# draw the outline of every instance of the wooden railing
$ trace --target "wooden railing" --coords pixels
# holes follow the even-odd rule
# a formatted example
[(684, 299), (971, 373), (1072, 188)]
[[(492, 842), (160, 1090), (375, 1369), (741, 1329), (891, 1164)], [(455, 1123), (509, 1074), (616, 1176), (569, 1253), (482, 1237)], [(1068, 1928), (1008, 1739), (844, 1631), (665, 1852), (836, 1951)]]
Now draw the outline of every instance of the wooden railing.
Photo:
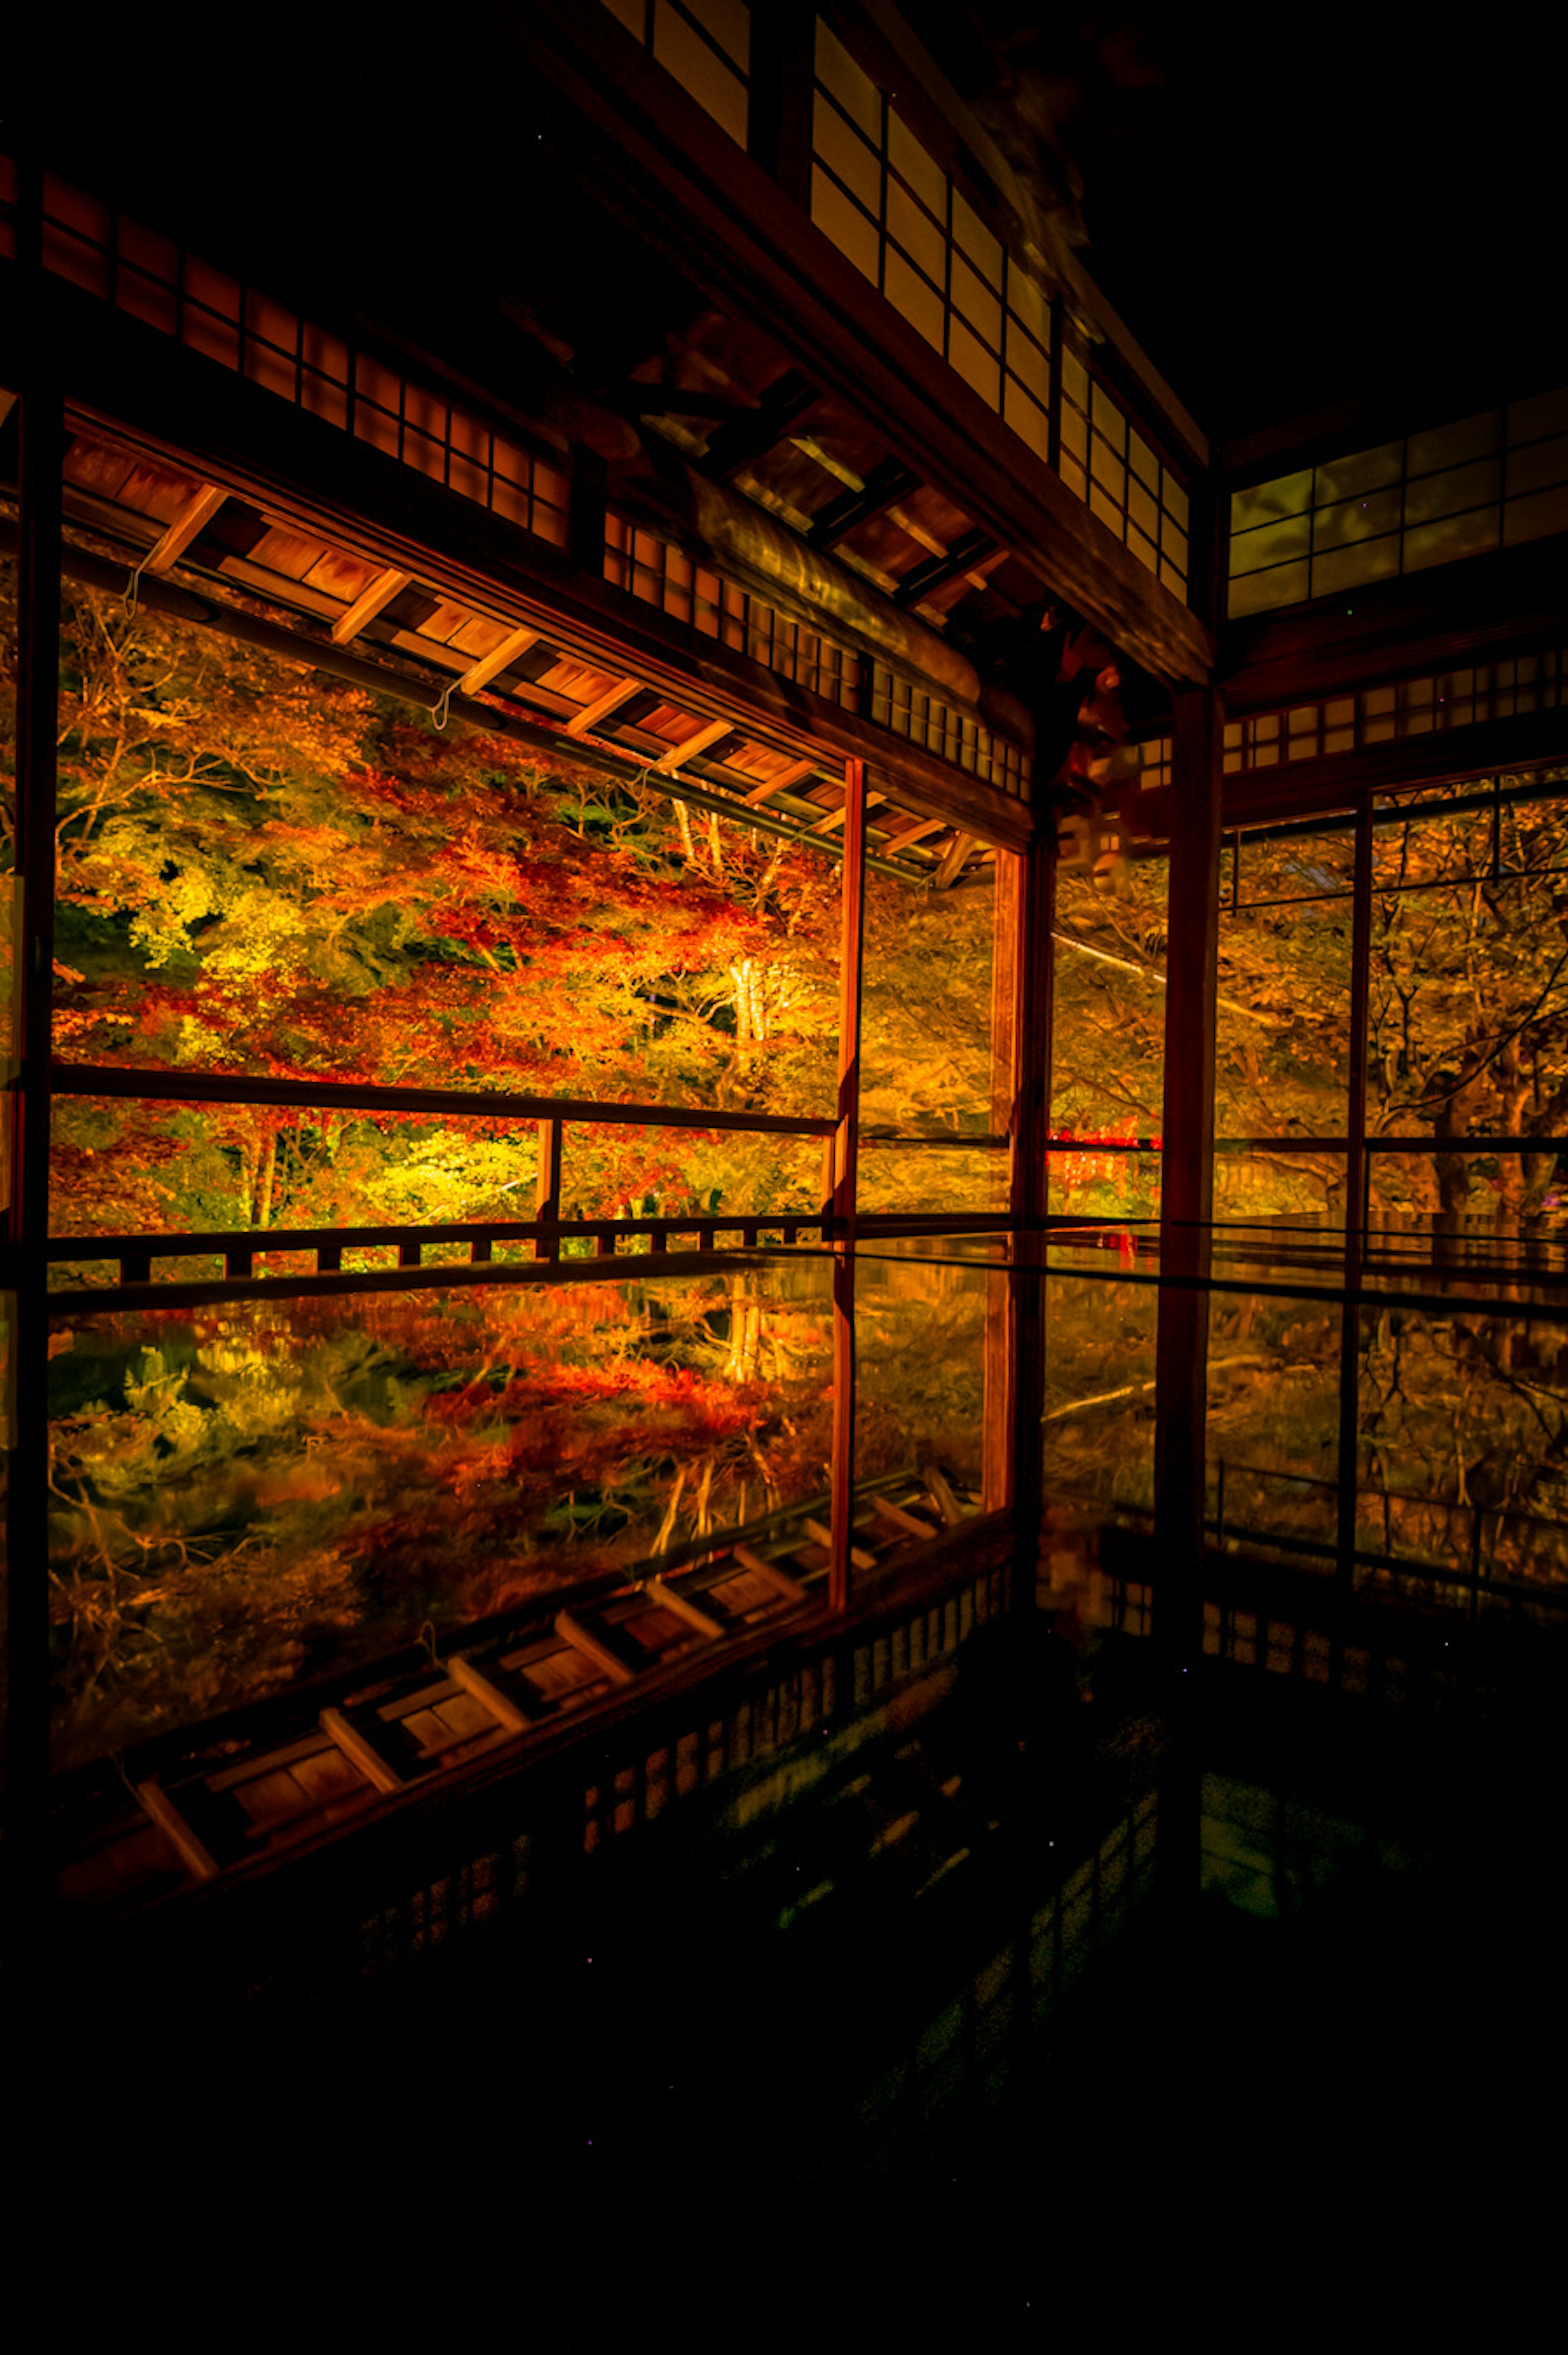
[[(393, 1250), (399, 1270), (418, 1269), (432, 1246), (467, 1244), (470, 1265), (493, 1263), (496, 1245), (531, 1245), (536, 1260), (557, 1261), (586, 1240), (595, 1259), (615, 1258), (621, 1239), (645, 1238), (651, 1254), (667, 1254), (672, 1239), (690, 1237), (697, 1251), (713, 1251), (722, 1235), (748, 1249), (767, 1236), (792, 1245), (803, 1233), (822, 1237), (831, 1219), (837, 1119), (827, 1117), (477, 1091), (204, 1074), (56, 1060), (50, 1071), (54, 1096), (125, 1099), (176, 1104), (533, 1122), (538, 1146), (534, 1218), (222, 1230), (207, 1232), (52, 1235), (42, 1248), (50, 1263), (115, 1262), (121, 1285), (147, 1284), (156, 1260), (223, 1257), (225, 1281), (250, 1279), (259, 1258), (285, 1253), (313, 1253), (318, 1277), (342, 1276), (344, 1252)], [(562, 1219), (560, 1212), (564, 1133), (568, 1124), (817, 1137), (823, 1141), (821, 1209), (813, 1212), (726, 1215), (716, 1210), (656, 1217)]]

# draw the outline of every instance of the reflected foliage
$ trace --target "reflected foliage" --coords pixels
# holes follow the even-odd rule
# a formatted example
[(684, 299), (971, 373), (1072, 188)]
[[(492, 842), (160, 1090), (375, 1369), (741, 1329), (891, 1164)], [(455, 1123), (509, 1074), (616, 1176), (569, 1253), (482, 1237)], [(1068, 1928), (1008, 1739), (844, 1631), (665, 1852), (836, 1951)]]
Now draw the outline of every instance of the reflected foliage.
[(831, 1441), (830, 1344), (823, 1272), (802, 1262), (765, 1279), (754, 1273), (698, 1282), (378, 1295), (83, 1319), (59, 1332), (53, 1361), (52, 1578), (61, 1763), (262, 1695), (291, 1680), (453, 1626), (778, 1510), (825, 1487)]
[(1161, 1135), (1169, 866), (1163, 856), (1119, 862), (1109, 879), (1063, 872), (1057, 884), (1052, 1125), (1056, 1139), (1073, 1149), (1052, 1155), (1051, 1209), (1076, 1215), (1144, 1218), (1159, 1214), (1158, 1159), (1107, 1149)]

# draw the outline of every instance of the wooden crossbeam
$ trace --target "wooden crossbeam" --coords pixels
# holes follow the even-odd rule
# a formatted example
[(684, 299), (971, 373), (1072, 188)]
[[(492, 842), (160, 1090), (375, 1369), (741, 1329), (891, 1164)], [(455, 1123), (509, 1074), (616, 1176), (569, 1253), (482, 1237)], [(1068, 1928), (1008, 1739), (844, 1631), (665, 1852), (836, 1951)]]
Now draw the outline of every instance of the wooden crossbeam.
[(732, 1558), (743, 1567), (761, 1577), (783, 1596), (793, 1601), (804, 1600), (807, 1589), (793, 1574), (744, 1543), (736, 1543), (731, 1549)]
[[(844, 825), (847, 805), (842, 805), (811, 827), (810, 832), (820, 836), (836, 830)], [(879, 792), (866, 794), (864, 800), (867, 812), (887, 801), (886, 794)]]
[[(541, 634), (531, 626), (520, 626), (510, 633), (491, 651), (478, 659), (458, 680), (455, 692), (467, 696), (475, 694), (539, 641)], [(575, 721), (569, 724), (575, 729), (578, 723)]]
[(228, 496), (221, 487), (204, 485), (196, 489), (175, 514), (139, 568), (143, 572), (160, 574), (168, 570), (196, 538)]
[(947, 552), (912, 569), (902, 577), (894, 592), (895, 600), (901, 607), (914, 604), (954, 579), (990, 560), (999, 551), (999, 544), (982, 530), (975, 529), (952, 544)]
[(960, 830), (955, 832), (953, 842), (943, 856), (938, 867), (933, 884), (938, 890), (948, 888), (956, 879), (975, 845), (975, 837)]
[(919, 1475), (947, 1524), (953, 1527), (961, 1519), (962, 1514), (947, 1477), (936, 1465), (930, 1465)]
[(817, 772), (821, 765), (816, 759), (802, 759), (789, 765), (765, 783), (759, 783), (747, 791), (744, 798), (747, 806), (757, 806), (773, 795), (789, 790)]
[(633, 678), (625, 678), (584, 708), (567, 722), (566, 733), (577, 736), (588, 732), (634, 696), (643, 691), (641, 680)]
[(376, 575), (359, 595), (332, 624), (330, 634), (332, 642), (340, 645), (347, 645), (387, 605), (394, 601), (411, 581), (411, 574), (396, 569), (387, 569)]
[(447, 1672), (456, 1684), (478, 1701), (510, 1732), (518, 1733), (527, 1731), (535, 1721), (482, 1672), (461, 1656), (453, 1655), (445, 1663)]
[(375, 1788), (386, 1794), (403, 1788), (402, 1778), (391, 1764), (342, 1710), (333, 1706), (322, 1710), (319, 1720), (320, 1727)]
[(923, 1540), (929, 1540), (935, 1533), (933, 1526), (881, 1494), (872, 1497), (874, 1509), (894, 1527), (906, 1535)]
[[(828, 1525), (813, 1518), (806, 1518), (804, 1526), (809, 1535), (831, 1550), (832, 1543), (832, 1532)], [(852, 1543), (850, 1550), (851, 1562), (855, 1567), (865, 1571), (875, 1566), (877, 1558), (874, 1552)]]
[(170, 1841), (185, 1866), (196, 1880), (207, 1881), (217, 1878), (220, 1868), (190, 1824), (155, 1779), (148, 1776), (136, 1785), (136, 1796), (145, 1813)]
[(618, 1683), (630, 1683), (635, 1680), (636, 1670), (601, 1637), (571, 1612), (564, 1609), (556, 1614), (554, 1624), (556, 1633)]
[(935, 833), (944, 830), (949, 821), (940, 818), (922, 819), (879, 845), (879, 855), (896, 855)]
[(655, 1575), (648, 1581), (643, 1592), (652, 1600), (703, 1635), (713, 1638), (722, 1636), (726, 1632), (725, 1624)]
[(673, 746), (654, 763), (649, 772), (651, 775), (672, 774), (726, 737), (736, 732), (731, 722), (726, 719), (717, 719), (701, 726), (691, 735)]
[(812, 519), (807, 537), (813, 546), (831, 547), (854, 530), (862, 523), (880, 514), (918, 485), (919, 476), (899, 462), (889, 457), (872, 466), (860, 491), (847, 490), (821, 509)]
[(818, 388), (790, 368), (766, 389), (755, 408), (742, 412), (720, 424), (710, 437), (703, 463), (704, 470), (720, 477), (732, 472), (759, 452), (769, 449), (819, 398)]

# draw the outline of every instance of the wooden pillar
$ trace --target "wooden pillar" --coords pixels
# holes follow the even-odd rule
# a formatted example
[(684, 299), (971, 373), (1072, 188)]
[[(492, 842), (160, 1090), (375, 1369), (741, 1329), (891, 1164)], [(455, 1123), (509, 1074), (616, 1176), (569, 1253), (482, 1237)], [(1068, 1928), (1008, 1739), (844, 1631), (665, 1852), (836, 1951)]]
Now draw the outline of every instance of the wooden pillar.
[[(49, 1143), (63, 421), (59, 387), (40, 375), (31, 375), (22, 390), (18, 586), (16, 897), (11, 996), (10, 1067), (5, 1092), (6, 1233), (13, 1328), (8, 1359), (6, 1438), (10, 1452), (6, 1500), (5, 1860), (18, 1925), (34, 1919), (45, 1882), (48, 1766), (48, 1405), (47, 1264), (42, 1249), (48, 1231)], [(25, 252), (37, 233), (37, 185), (20, 217)]]
[(863, 762), (851, 759), (845, 765), (845, 805), (842, 876), (838, 1084), (834, 1148), (833, 1207), (836, 1233), (853, 1244), (856, 1205), (858, 1158), (858, 1108), (864, 895), (864, 770)]
[(833, 1416), (832, 1420), (830, 1599), (832, 1609), (842, 1612), (848, 1605), (853, 1515), (855, 1369), (854, 1286), (860, 1038), (864, 898), (864, 773), (862, 761), (846, 762), (842, 897), (838, 1101), (834, 1151), (833, 1227)]
[(1034, 837), (1025, 858), (1023, 931), (1025, 949), (1020, 977), (1018, 1119), (1015, 1138), (1012, 1206), (1014, 1218), (1030, 1227), (1039, 1227), (1048, 1213), (1050, 1199), (1050, 1156), (1045, 1149), (1050, 1132), (1053, 1082), (1055, 964), (1053, 935), (1056, 896), (1057, 844), (1054, 828), (1048, 827)]
[(1155, 1483), (1156, 1542), (1155, 1635), (1178, 1675), (1196, 1668), (1202, 1643), (1202, 1571), (1205, 1482), (1209, 1222), (1212, 1217), (1215, 1012), (1223, 724), (1217, 697), (1208, 688), (1182, 688), (1173, 698), (1173, 776), (1161, 1188), (1161, 1267), (1157, 1356)]
[(1348, 1148), (1344, 1203), (1347, 1279), (1359, 1273), (1363, 1252), (1368, 1191), (1366, 1123), (1368, 1020), (1372, 886), (1372, 810), (1369, 794), (1358, 808), (1355, 824), (1347, 1121)]
[[(557, 1226), (560, 1217), (563, 1123), (557, 1120), (541, 1119), (536, 1124), (535, 1221), (542, 1225)], [(557, 1238), (540, 1236), (535, 1243), (535, 1257), (554, 1259), (560, 1255)]]
[(1172, 698), (1172, 817), (1171, 832), (1161, 1181), (1161, 1263), (1196, 1240), (1212, 1217), (1217, 946), (1221, 823), (1223, 721), (1218, 697), (1208, 687), (1177, 688)]
[(1043, 1282), (1028, 1266), (1034, 1255), (1028, 1234), (1045, 1214), (1049, 1160), (1044, 1150), (1049, 1124), (1053, 960), (1051, 937), (1055, 864), (1054, 834), (1046, 826), (1023, 855), (998, 851), (992, 1004), (992, 1132), (1011, 1135), (1010, 1202), (1015, 1264), (1005, 1280), (993, 1278), (987, 1310), (985, 1496), (988, 1507), (1011, 1504), (1014, 1517), (1014, 1604), (1033, 1607), (1043, 1507), (1040, 1423), (1044, 1402), (1044, 1352)]
[[(1372, 887), (1372, 813), (1371, 794), (1366, 794), (1357, 810), (1354, 852), (1345, 1196), (1345, 1278), (1348, 1286), (1359, 1283), (1364, 1256), (1368, 1186), (1366, 1139), (1367, 1058)], [(1355, 1592), (1360, 1417), (1361, 1322), (1358, 1305), (1349, 1297), (1341, 1305), (1339, 1422), (1338, 1425), (1336, 1580), (1341, 1595), (1341, 1613), (1336, 1624), (1333, 1671), (1338, 1681), (1346, 1609)]]

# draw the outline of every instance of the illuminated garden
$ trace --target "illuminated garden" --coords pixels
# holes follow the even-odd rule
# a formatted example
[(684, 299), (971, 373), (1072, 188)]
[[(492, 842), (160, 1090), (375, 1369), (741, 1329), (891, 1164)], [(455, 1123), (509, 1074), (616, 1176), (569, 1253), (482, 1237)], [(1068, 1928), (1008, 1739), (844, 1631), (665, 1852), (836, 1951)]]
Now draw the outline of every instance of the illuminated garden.
[[(91, 1237), (184, 1236), (183, 1282), (223, 1277), (225, 1238), (252, 1238), (259, 1275), (308, 1274), (320, 1230), (530, 1222), (540, 1190), (536, 1120), (175, 1102), (62, 1092), (54, 1109), (51, 1224), (84, 1247), (50, 1278), (78, 1295), (50, 1339), (52, 1595), (62, 1765), (470, 1625), (825, 1501), (832, 1481), (832, 1285), (820, 1254), (711, 1274), (256, 1299), (92, 1313), (115, 1263), (86, 1249)], [(100, 1069), (498, 1092), (679, 1108), (688, 1124), (574, 1122), (564, 1129), (554, 1266), (597, 1248), (571, 1230), (593, 1220), (821, 1219), (824, 1179), (816, 1137), (690, 1126), (694, 1111), (819, 1118), (835, 1104), (842, 861), (689, 805), (652, 776), (618, 785), (466, 725), (440, 730), (391, 702), (227, 638), (75, 587), (64, 615), (55, 1021), (57, 1053)], [(1566, 868), (1560, 771), (1384, 798), (1373, 810), (1365, 1103), (1372, 1227), (1542, 1266), (1559, 1220), (1555, 1148), (1568, 1083), (1558, 878)], [(1488, 1314), (1380, 1311), (1343, 1333), (1338, 1308), (1247, 1297), (1213, 1300), (1207, 1361), (1208, 1513), (1218, 1538), (1333, 1552), (1345, 1347), (1357, 1365), (1356, 1546), (1371, 1556), (1556, 1585), (1567, 1416), (1556, 1331)], [(1109, 879), (1063, 870), (1057, 885), (1051, 1210), (1112, 1245), (1132, 1281), (1117, 1282), (1062, 1233), (1045, 1286), (1044, 1479), (1065, 1529), (1153, 1512), (1157, 1297), (1135, 1273), (1159, 1216), (1169, 861), (1136, 842)], [(1216, 1209), (1253, 1233), (1252, 1253), (1344, 1225), (1355, 826), (1330, 818), (1257, 826), (1225, 837), (1219, 928)], [(1005, 1154), (991, 1135), (995, 867), (945, 893), (867, 878), (860, 1090), (863, 1210), (985, 1219), (1005, 1204)], [(932, 1464), (982, 1495), (987, 1275), (897, 1259), (862, 1273), (858, 1476)], [(535, 1266), (543, 1245), (525, 1233), (493, 1244), (495, 1268)], [(344, 1275), (396, 1263), (385, 1246), (344, 1246)], [(462, 1238), (423, 1246), (425, 1267), (468, 1263)]]

